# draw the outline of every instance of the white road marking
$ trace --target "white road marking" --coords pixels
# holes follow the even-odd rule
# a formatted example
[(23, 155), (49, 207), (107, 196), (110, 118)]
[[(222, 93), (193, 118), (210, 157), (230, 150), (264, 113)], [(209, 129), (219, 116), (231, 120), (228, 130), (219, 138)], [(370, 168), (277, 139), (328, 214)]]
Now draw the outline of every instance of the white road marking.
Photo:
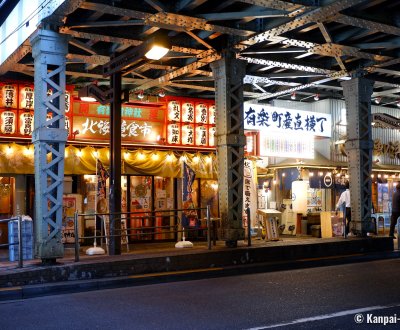
[(390, 308), (399, 307), (400, 303), (399, 304), (384, 306), (373, 306), (362, 308), (350, 310), (342, 311), (336, 313), (326, 314), (306, 318), (302, 318), (284, 323), (277, 323), (277, 324), (261, 326), (247, 329), (248, 330), (258, 330), (274, 328), (303, 323), (316, 321), (321, 320), (338, 317), (370, 311), (386, 309)]

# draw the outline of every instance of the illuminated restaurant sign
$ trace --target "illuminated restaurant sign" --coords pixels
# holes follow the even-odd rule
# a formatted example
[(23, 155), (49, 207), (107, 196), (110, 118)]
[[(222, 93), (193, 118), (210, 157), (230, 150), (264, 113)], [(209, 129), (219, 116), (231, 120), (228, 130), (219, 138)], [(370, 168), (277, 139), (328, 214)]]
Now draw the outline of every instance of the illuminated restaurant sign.
[[(126, 105), (121, 107), (121, 135), (122, 141), (129, 142), (142, 142), (157, 143), (157, 137), (162, 135), (164, 124), (165, 109), (160, 107), (144, 107), (130, 106)], [(101, 105), (97, 103), (78, 102), (74, 102), (73, 109), (74, 109), (73, 118), (73, 132), (78, 132), (75, 138), (78, 140), (101, 140), (109, 138), (110, 130), (110, 107), (106, 105)]]
[(244, 103), (244, 128), (250, 130), (289, 132), (294, 132), (297, 134), (327, 137), (331, 137), (331, 129), (332, 123), (330, 114), (321, 113), (280, 108), (266, 105), (252, 104)]

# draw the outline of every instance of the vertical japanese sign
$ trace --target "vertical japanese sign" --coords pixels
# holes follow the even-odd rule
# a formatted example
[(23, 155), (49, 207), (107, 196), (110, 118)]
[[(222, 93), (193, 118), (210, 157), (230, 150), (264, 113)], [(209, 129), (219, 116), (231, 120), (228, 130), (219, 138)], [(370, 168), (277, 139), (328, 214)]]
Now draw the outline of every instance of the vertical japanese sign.
[(247, 227), (248, 222), (246, 210), (250, 207), (250, 214), (251, 226), (254, 227), (255, 222), (256, 218), (257, 204), (257, 192), (256, 177), (257, 179), (256, 170), (256, 163), (250, 160), (246, 159), (244, 161), (244, 168), (243, 197), (243, 227)]
[(192, 227), (196, 227), (198, 224), (197, 213), (195, 209), (194, 211), (195, 206), (192, 197), (192, 193), (193, 183), (195, 179), (195, 173), (192, 168), (191, 168), (183, 161), (183, 167), (182, 190), (182, 207), (184, 210), (182, 213), (182, 225), (184, 228), (189, 226)]

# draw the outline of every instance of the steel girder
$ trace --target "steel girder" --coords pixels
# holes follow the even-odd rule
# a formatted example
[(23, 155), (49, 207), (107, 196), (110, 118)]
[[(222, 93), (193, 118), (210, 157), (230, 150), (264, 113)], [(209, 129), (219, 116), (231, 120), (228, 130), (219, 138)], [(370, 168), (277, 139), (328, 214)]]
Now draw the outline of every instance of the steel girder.
[(371, 191), (372, 152), (373, 145), (371, 129), (371, 97), (373, 89), (373, 82), (364, 78), (356, 78), (342, 83), (345, 98), (347, 113), (347, 139), (345, 145), (349, 163), (350, 183), (352, 229), (359, 235), (365, 236), (371, 230), (371, 218), (370, 220), (372, 206)]
[(64, 154), (68, 133), (65, 127), (65, 58), (68, 48), (67, 38), (53, 31), (38, 29), (31, 39), (35, 69), (34, 78), (35, 88), (35, 95), (34, 130), (32, 136), (32, 141), (34, 145), (35, 177), (35, 256), (41, 258), (43, 262), (52, 262), (57, 258), (64, 257), (64, 248), (61, 240), (63, 188), (64, 176)]
[(222, 222), (222, 236), (228, 246), (236, 246), (237, 240), (244, 239), (244, 230), (242, 227), (243, 193), (243, 175), (245, 138), (243, 124), (243, 78), (245, 74), (245, 62), (235, 59), (235, 54), (231, 52), (227, 52), (223, 54), (221, 59), (211, 64), (215, 79), (217, 116), (216, 127), (218, 133), (217, 138), (219, 198), (219, 205)]

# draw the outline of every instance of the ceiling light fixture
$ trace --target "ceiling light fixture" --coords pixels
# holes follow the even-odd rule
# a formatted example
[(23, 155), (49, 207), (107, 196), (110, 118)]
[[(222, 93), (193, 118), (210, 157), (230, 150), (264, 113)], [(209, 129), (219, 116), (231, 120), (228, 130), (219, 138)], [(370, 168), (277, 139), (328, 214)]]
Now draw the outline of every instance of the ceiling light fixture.
[(315, 94), (314, 96), (314, 100), (317, 101), (319, 100), (319, 94)]
[(380, 96), (378, 98), (377, 96), (374, 100), (374, 101), (376, 104), (380, 104), (382, 99)]
[(400, 109), (400, 101), (399, 99), (396, 103), (397, 107), (399, 107)]
[(147, 47), (145, 55), (146, 58), (154, 60), (158, 60), (160, 59), (167, 54), (171, 46), (169, 40), (168, 36), (165, 31), (160, 31), (160, 29), (157, 33), (153, 34), (153, 36), (149, 39), (144, 42), (147, 44)]
[(294, 91), (291, 95), (291, 99), (294, 100), (296, 99), (296, 94)]
[(138, 99), (143, 99), (144, 97), (144, 92), (142, 89), (140, 92), (139, 90), (138, 96), (137, 94)]
[(165, 56), (168, 53), (169, 49), (160, 45), (155, 45), (152, 45), (151, 49), (147, 52), (146, 51), (145, 57), (149, 59), (156, 60), (158, 60)]

